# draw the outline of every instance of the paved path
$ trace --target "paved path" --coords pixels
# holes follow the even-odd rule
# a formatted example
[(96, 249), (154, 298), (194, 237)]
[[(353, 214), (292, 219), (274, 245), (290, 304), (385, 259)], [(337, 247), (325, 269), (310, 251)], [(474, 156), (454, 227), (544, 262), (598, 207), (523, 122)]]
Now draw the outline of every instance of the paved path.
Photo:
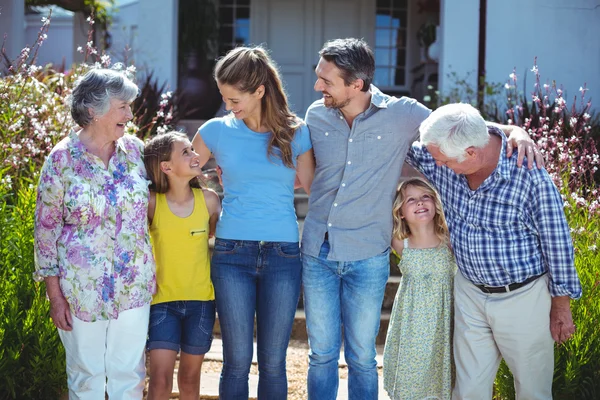
[[(202, 373), (201, 386), (201, 393), (202, 399), (218, 399), (219, 373)], [(205, 361), (216, 361), (223, 362), (222, 349), (222, 340), (214, 338), (211, 349), (205, 356)], [(251, 374), (249, 377), (249, 383), (250, 399), (256, 399), (258, 382), (258, 376)], [(348, 398), (347, 387), (348, 383), (346, 379), (340, 379), (338, 394), (337, 400), (344, 400)], [(379, 384), (380, 400), (389, 400), (389, 398), (383, 389), (383, 383), (380, 377)], [(376, 358), (379, 368), (382, 368), (382, 354), (383, 348), (379, 346)], [(177, 385), (177, 370), (175, 370), (174, 379), (173, 395), (176, 396), (179, 392)], [(346, 365), (343, 352), (341, 352), (339, 365), (346, 368)], [(254, 343), (254, 349), (253, 364), (257, 364), (256, 355), (256, 343)]]

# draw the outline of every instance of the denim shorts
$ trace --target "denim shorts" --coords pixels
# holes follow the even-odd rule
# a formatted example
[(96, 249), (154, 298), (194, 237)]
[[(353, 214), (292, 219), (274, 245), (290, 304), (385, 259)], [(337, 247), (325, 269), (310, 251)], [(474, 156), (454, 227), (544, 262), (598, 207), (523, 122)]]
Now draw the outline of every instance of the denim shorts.
[(201, 355), (207, 353), (211, 347), (213, 327), (215, 322), (215, 301), (173, 301), (152, 305), (150, 310), (149, 327), (147, 350), (162, 349), (180, 351), (194, 355)]

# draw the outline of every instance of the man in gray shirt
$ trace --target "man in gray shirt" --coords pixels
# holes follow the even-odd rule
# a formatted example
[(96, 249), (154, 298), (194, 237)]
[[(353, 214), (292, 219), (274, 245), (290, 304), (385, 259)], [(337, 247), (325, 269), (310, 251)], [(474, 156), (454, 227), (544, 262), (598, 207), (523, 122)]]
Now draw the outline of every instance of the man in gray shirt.
[[(308, 378), (308, 400), (335, 400), (338, 387), (338, 362), (343, 328), (350, 400), (374, 400), (378, 398), (378, 382), (375, 341), (378, 332), (382, 302), (389, 273), (389, 248), (392, 232), (391, 210), (404, 159), (413, 141), (418, 140), (420, 123), (430, 115), (430, 110), (413, 99), (403, 97), (399, 99), (384, 94), (371, 84), (375, 69), (373, 52), (364, 41), (357, 39), (339, 39), (326, 43), (319, 54), (321, 58), (316, 69), (317, 79), (314, 90), (322, 92), (323, 98), (313, 103), (307, 111), (306, 122), (310, 128), (316, 166), (302, 238), (304, 299), (310, 348)], [(527, 133), (519, 129), (523, 139), (528, 139)], [(507, 133), (514, 127), (502, 127)]]

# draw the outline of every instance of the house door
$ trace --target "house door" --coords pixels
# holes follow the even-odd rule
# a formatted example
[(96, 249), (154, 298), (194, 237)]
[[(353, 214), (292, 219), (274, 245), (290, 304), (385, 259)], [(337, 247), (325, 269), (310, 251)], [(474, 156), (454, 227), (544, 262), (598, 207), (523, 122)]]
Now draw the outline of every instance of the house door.
[(375, 13), (364, 11), (374, 7), (372, 0), (252, 0), (252, 15), (251, 42), (256, 43), (264, 43), (271, 51), (272, 58), (278, 63), (292, 109), (303, 117), (309, 105), (321, 96), (314, 91), (315, 75), (314, 70), (318, 60), (318, 52), (326, 40), (348, 37), (367, 37), (372, 35), (372, 28), (368, 30), (369, 21), (367, 16)]

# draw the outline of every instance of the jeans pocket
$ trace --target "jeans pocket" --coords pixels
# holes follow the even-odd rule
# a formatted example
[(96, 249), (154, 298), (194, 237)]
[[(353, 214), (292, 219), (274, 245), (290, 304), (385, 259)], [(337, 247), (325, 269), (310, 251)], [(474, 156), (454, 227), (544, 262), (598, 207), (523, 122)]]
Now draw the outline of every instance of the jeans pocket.
[(201, 331), (207, 335), (212, 335), (216, 315), (215, 314), (215, 303), (214, 299), (209, 301), (201, 301), (201, 315), (198, 322), (198, 327)]
[(235, 252), (236, 246), (236, 241), (232, 240), (222, 239), (216, 238), (213, 251), (216, 253), (227, 254), (232, 254)]
[(167, 311), (168, 305), (165, 303), (158, 303), (160, 304), (151, 305), (149, 321), (149, 327), (155, 327), (160, 324), (166, 319), (167, 315)]
[(278, 255), (282, 257), (292, 258), (296, 258), (300, 256), (300, 250), (298, 242), (279, 242), (276, 247)]

